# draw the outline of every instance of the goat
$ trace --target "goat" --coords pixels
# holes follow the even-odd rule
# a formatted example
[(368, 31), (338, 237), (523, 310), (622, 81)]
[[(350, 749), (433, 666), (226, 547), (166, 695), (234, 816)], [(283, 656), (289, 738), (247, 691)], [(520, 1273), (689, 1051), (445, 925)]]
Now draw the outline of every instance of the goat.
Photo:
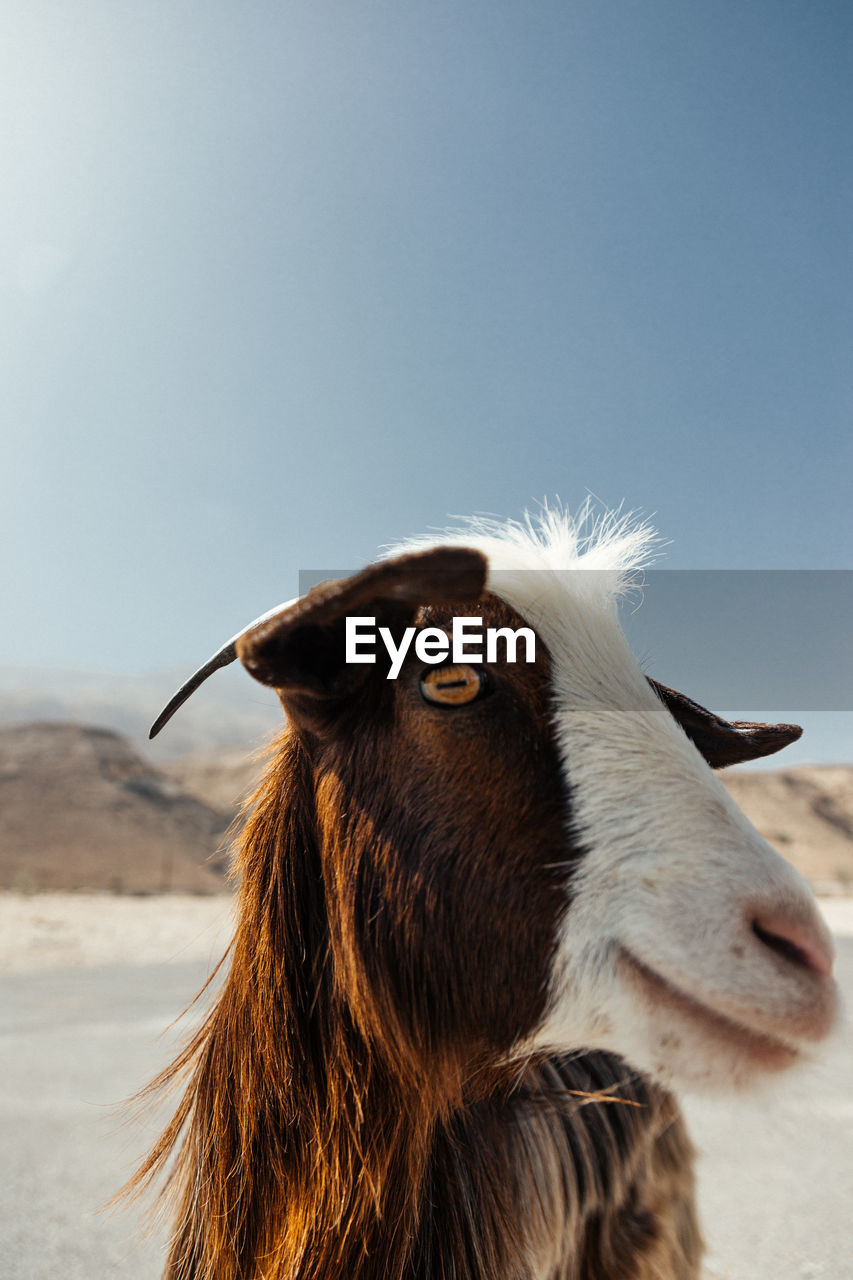
[[(753, 1085), (807, 1057), (837, 1021), (832, 944), (806, 883), (750, 826), (711, 769), (772, 753), (800, 736), (798, 726), (727, 722), (644, 675), (619, 628), (616, 599), (651, 547), (651, 532), (614, 517), (588, 534), (567, 513), (546, 510), (536, 522), (477, 525), (426, 543), (410, 543), (347, 580), (325, 583), (273, 610), (228, 643), (180, 690), (152, 728), (152, 736), (211, 671), (238, 657), (253, 677), (278, 691), (287, 720), (237, 841), (238, 907), (230, 970), (199, 1031), (152, 1088), (186, 1081), (178, 1112), (133, 1180), (138, 1189), (166, 1169), (178, 1214), (165, 1275), (176, 1280), (685, 1280), (698, 1276), (702, 1243), (695, 1210), (692, 1148), (671, 1087), (727, 1089)], [(427, 666), (411, 648), (395, 680), (380, 653), (375, 666), (344, 662), (345, 619), (369, 614), (397, 643), (408, 626), (451, 634), (454, 616), (478, 617), (488, 626), (535, 630), (535, 661)]]

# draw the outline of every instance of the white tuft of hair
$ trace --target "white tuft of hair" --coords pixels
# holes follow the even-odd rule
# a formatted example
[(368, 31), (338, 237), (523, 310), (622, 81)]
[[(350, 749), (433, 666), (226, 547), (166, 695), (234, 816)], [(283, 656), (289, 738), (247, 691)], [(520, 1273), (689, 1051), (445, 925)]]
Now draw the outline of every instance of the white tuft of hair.
[(526, 511), (521, 520), (503, 519), (483, 515), (472, 517), (429, 535), (407, 539), (383, 549), (383, 558), (424, 550), (437, 546), (466, 546), (482, 552), (489, 562), (489, 587), (502, 595), (508, 576), (533, 571), (550, 575), (581, 570), (595, 575), (595, 595), (613, 600), (638, 585), (638, 574), (656, 559), (663, 541), (653, 527), (635, 513), (598, 507), (590, 496), (574, 514), (560, 502), (543, 502), (537, 511)]

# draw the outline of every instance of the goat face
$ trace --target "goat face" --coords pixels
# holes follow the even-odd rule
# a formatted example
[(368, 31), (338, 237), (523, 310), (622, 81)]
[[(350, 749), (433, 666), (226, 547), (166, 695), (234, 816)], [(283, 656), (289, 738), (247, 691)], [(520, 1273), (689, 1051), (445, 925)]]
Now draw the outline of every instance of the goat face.
[[(594, 572), (561, 574), (534, 556), (499, 567), (493, 540), (483, 536), (468, 548), (450, 546), (400, 555), (342, 583), (326, 584), (240, 636), (235, 648), (251, 675), (276, 688), (309, 760), (336, 981), (362, 1031), (399, 1060), (427, 1074), (441, 1064), (502, 1063), (520, 1054), (604, 1048), (666, 1081), (732, 1087), (793, 1064), (830, 1031), (838, 1011), (830, 940), (805, 883), (752, 828), (709, 767), (764, 754), (798, 735), (791, 727), (733, 726), (645, 679), (619, 628), (610, 585)], [(371, 613), (397, 637), (407, 625), (448, 627), (453, 613), (481, 617), (487, 626), (535, 627), (536, 663), (490, 663), (471, 677), (474, 696), (453, 706), (435, 705), (424, 691), (425, 668), (410, 652), (396, 681), (380, 665), (352, 667), (344, 662), (344, 618)]]

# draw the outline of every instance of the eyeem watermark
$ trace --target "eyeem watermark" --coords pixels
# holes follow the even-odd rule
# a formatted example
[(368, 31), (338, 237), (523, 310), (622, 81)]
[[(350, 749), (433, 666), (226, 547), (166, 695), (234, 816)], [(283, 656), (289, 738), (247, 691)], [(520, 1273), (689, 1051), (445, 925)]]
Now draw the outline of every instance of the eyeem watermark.
[[(525, 662), (535, 662), (535, 632), (530, 628), (488, 627), (483, 630), (483, 619), (478, 617), (453, 617), (451, 636), (438, 627), (429, 627), (419, 630), (415, 626), (406, 627), (398, 645), (389, 627), (378, 627), (378, 638), (383, 643), (391, 662), (387, 678), (396, 680), (414, 639), (414, 651), (419, 660), (427, 664), (440, 664), (450, 661), (454, 664), (497, 662), (499, 641), (503, 643), (506, 661), (516, 663), (519, 640), (524, 642)], [(348, 616), (345, 621), (345, 662), (375, 664), (377, 639), (376, 617)]]
[[(619, 618), (633, 653), (640, 655), (645, 672), (666, 685), (687, 691), (696, 701), (732, 719), (791, 720), (808, 713), (830, 716), (833, 753), (822, 758), (850, 760), (853, 735), (846, 719), (853, 709), (853, 569), (696, 570), (659, 568), (645, 571), (642, 590), (629, 590), (619, 602)], [(322, 581), (352, 577), (359, 566), (300, 570), (298, 586), (300, 596)], [(597, 574), (612, 582), (612, 572), (580, 568), (560, 575), (569, 591), (576, 576), (586, 591)], [(378, 662), (387, 656), (379, 635), (370, 649), (370, 623), (359, 631), (358, 653), (363, 657), (375, 650)], [(551, 570), (542, 573), (542, 599), (553, 589), (554, 578)], [(466, 652), (481, 649), (469, 639), (484, 632), (470, 627)], [(405, 653), (417, 652), (413, 637), (403, 642)], [(355, 607), (380, 609), (366, 600)], [(423, 604), (430, 604), (430, 590), (424, 589)], [(523, 644), (515, 657), (524, 659)], [(532, 579), (541, 571), (529, 570)], [(527, 595), (540, 595), (535, 587)], [(461, 602), (460, 611), (472, 606)]]

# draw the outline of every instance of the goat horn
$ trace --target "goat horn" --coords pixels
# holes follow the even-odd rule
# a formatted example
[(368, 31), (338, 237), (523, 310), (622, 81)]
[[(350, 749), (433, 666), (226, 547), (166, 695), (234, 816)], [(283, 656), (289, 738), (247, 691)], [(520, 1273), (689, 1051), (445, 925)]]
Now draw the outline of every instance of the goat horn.
[(273, 608), (257, 618), (234, 636), (202, 665), (176, 692), (154, 722), (149, 732), (149, 739), (153, 739), (169, 721), (175, 713), (200, 685), (217, 670), (236, 661), (236, 642), (244, 635), (257, 626), (274, 618), (290, 609), (301, 597), (297, 596)]

